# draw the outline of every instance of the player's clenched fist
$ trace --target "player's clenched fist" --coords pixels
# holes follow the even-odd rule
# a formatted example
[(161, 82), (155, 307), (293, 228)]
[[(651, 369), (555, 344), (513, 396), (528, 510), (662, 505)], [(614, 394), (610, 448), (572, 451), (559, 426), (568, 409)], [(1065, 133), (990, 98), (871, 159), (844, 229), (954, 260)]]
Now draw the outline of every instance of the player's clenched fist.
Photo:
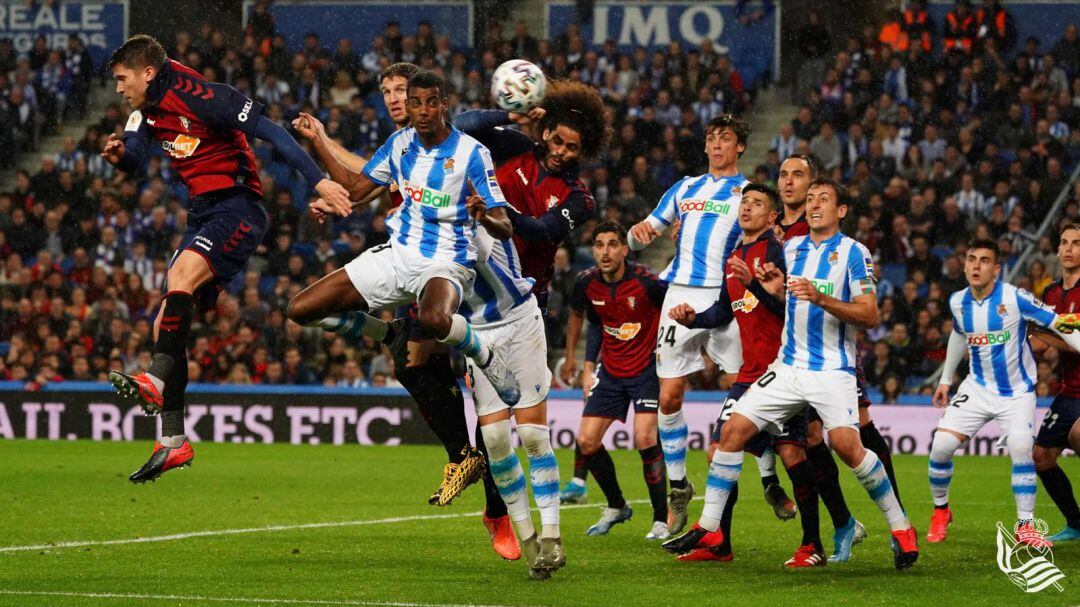
[(123, 157), (126, 151), (125, 145), (122, 139), (114, 133), (110, 135), (104, 148), (100, 155), (107, 160), (110, 164), (115, 165), (119, 163)]
[(803, 277), (792, 277), (788, 283), (787, 288), (790, 293), (800, 300), (809, 302), (815, 304), (819, 304), (822, 298), (822, 294), (817, 289), (812, 282)]
[(744, 286), (749, 286), (754, 278), (750, 268), (743, 259), (737, 257), (733, 255), (728, 258), (728, 267), (729, 275), (734, 277)]
[(297, 118), (292, 121), (292, 125), (300, 135), (310, 140), (314, 140), (322, 136), (325, 132), (323, 125), (317, 118), (309, 114), (301, 112)]
[(323, 178), (315, 187), (316, 191), (320, 196), (322, 202), (326, 203), (327, 208), (326, 213), (347, 217), (352, 211), (352, 206), (348, 191), (341, 185), (329, 179)]
[(657, 231), (651, 224), (646, 221), (642, 221), (632, 227), (630, 231), (632, 238), (643, 245), (647, 245), (652, 242), (655, 238), (661, 235), (661, 232)]
[(668, 313), (669, 318), (687, 327), (691, 327), (696, 319), (696, 312), (693, 307), (686, 303), (681, 303), (671, 308)]
[(771, 262), (767, 262), (760, 265), (755, 272), (755, 277), (766, 291), (778, 299), (783, 299), (785, 294), (784, 273)]

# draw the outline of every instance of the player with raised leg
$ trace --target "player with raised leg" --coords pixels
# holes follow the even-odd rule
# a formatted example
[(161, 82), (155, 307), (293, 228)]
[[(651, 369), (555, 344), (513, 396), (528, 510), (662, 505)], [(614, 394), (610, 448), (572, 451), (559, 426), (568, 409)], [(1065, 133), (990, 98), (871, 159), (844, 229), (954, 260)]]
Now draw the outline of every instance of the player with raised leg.
[[(363, 333), (367, 315), (352, 312), (393, 307), (416, 300), (420, 325), (476, 363), (506, 403), (515, 404), (520, 396), (517, 382), (501, 354), (478, 340), (467, 318), (457, 313), (463, 291), (471, 285), (477, 258), (476, 231), (482, 226), (494, 237), (505, 240), (513, 234), (488, 151), (474, 139), (450, 126), (445, 119), (445, 80), (433, 72), (420, 71), (409, 80), (407, 104), (411, 126), (394, 133), (358, 174), (331, 158), (327, 165), (333, 178), (347, 187), (351, 200), (362, 201), (378, 187), (395, 182), (404, 198), (401, 208), (386, 222), (393, 235), (389, 243), (374, 247), (297, 295), (289, 304), (288, 315), (294, 321), (305, 325), (321, 320), (321, 326), (356, 335)], [(320, 199), (312, 207), (323, 214), (328, 209)], [(469, 196), (471, 189), (483, 200), (484, 210), (475, 204), (476, 196)]]
[(164, 48), (151, 36), (139, 35), (128, 39), (111, 57), (108, 66), (116, 81), (116, 91), (133, 107), (122, 136), (111, 135), (101, 155), (110, 163), (126, 173), (141, 171), (153, 146), (161, 145), (192, 197), (187, 210), (187, 227), (167, 271), (162, 306), (154, 325), (154, 353), (149, 369), (133, 375), (113, 370), (108, 378), (123, 399), (142, 408), (149, 415), (161, 413), (161, 438), (148, 461), (128, 479), (136, 483), (153, 480), (170, 469), (190, 464), (195, 454), (185, 435), (184, 413), (188, 366), (185, 351), (196, 306), (203, 310), (211, 308), (224, 284), (241, 271), (262, 240), (268, 217), (262, 202), (262, 186), (247, 138), (251, 136), (271, 143), (323, 198), (323, 212), (346, 216), (350, 211), (346, 190), (324, 177), (315, 163), (282, 127), (263, 115), (263, 106), (226, 85), (205, 80), (199, 73), (167, 58)]
[(695, 177), (684, 177), (665, 193), (652, 213), (629, 230), (629, 245), (632, 250), (642, 250), (676, 219), (681, 222), (674, 259), (659, 277), (670, 285), (661, 313), (656, 356), (660, 388), (660, 411), (658, 418), (661, 442), (671, 489), (669, 496), (669, 531), (674, 534), (682, 530), (687, 521), (687, 505), (694, 495), (694, 487), (686, 477), (686, 453), (689, 432), (682, 410), (688, 376), (704, 368), (701, 348), (725, 371), (732, 372), (742, 364), (737, 324), (733, 323), (723, 330), (689, 329), (669, 318), (668, 311), (676, 305), (686, 302), (696, 309), (704, 310), (716, 301), (724, 281), (726, 259), (735, 246), (741, 233), (738, 224), (738, 209), (741, 191), (749, 182), (738, 170), (738, 160), (745, 149), (751, 126), (745, 121), (727, 113), (712, 118), (706, 128), (705, 154), (708, 158), (708, 173)]
[[(653, 512), (653, 523), (645, 539), (658, 540), (670, 537), (667, 525), (666, 478), (662, 452), (657, 441), (657, 417), (659, 383), (655, 372), (654, 341), (666, 287), (645, 267), (625, 261), (628, 250), (624, 228), (615, 222), (603, 222), (593, 230), (592, 251), (597, 266), (583, 273), (575, 285), (567, 336), (567, 351), (576, 349), (585, 317), (589, 320), (586, 354), (582, 376), (582, 384), (586, 400), (577, 440), (579, 452), (608, 500), (599, 520), (585, 532), (590, 536), (606, 535), (612, 526), (630, 520), (633, 511), (623, 496), (610, 454), (603, 448), (602, 440), (607, 430), (616, 419), (625, 423), (630, 406), (634, 407), (633, 430), (635, 448), (639, 452)], [(572, 379), (570, 369), (564, 365), (565, 380)]]
[[(785, 318), (781, 348), (776, 360), (737, 402), (721, 432), (720, 443), (710, 466), (704, 513), (689, 532), (664, 544), (666, 549), (679, 553), (720, 546), (724, 540), (719, 520), (740, 475), (745, 444), (766, 427), (774, 433), (809, 404), (821, 415), (833, 449), (853, 472), (884, 515), (890, 527), (896, 569), (912, 567), (918, 556), (916, 533), (896, 499), (891, 484), (876, 454), (863, 448), (858, 435), (858, 417), (853, 406), (856, 399), (854, 325), (872, 327), (879, 322), (872, 260), (864, 246), (840, 233), (840, 222), (847, 214), (849, 206), (848, 194), (841, 186), (825, 179), (812, 182), (807, 199), (807, 218), (811, 234), (789, 240), (783, 249), (788, 270)], [(771, 264), (761, 265), (755, 276), (769, 290), (778, 291), (785, 278), (783, 272)]]
[[(1064, 448), (1069, 447), (1075, 452), (1080, 452), (1080, 355), (1044, 332), (1035, 332), (1034, 336), (1059, 349), (1060, 375), (1062, 379), (1061, 391), (1043, 420), (1035, 441), (1033, 455), (1036, 471), (1045, 489), (1065, 518), (1065, 528), (1046, 539), (1055, 543), (1080, 539), (1080, 510), (1071, 483), (1057, 462)], [(1075, 288), (1080, 280), (1080, 225), (1070, 224), (1062, 228), (1060, 237), (1058, 255), (1063, 275), (1061, 279), (1051, 284), (1043, 293), (1044, 302), (1054, 307), (1057, 314), (1071, 314), (1080, 308), (1080, 289)]]
[[(1050, 545), (1044, 538), (1020, 532), (1033, 527), (1036, 487), (1036, 468), (1033, 460), (1036, 366), (1028, 335), (1028, 322), (1054, 333), (1074, 351), (1080, 351), (1080, 335), (1074, 335), (1076, 315), (1060, 316), (1028, 292), (999, 280), (1000, 253), (994, 240), (976, 240), (969, 243), (964, 272), (970, 286), (950, 296), (949, 304), (954, 322), (941, 378), (933, 398), (934, 406), (945, 409), (934, 435), (929, 457), (929, 477), (934, 509), (927, 538), (932, 543), (944, 541), (953, 516), (949, 503), (949, 492), (954, 470), (953, 458), (957, 449), (989, 421), (994, 419), (1003, 433), (1012, 463), (1011, 485), (1016, 506), (1018, 541)], [(967, 348), (972, 372), (960, 385), (955, 396), (950, 401), (949, 394), (955, 372)]]
[[(708, 452), (710, 462), (719, 443), (723, 427), (736, 403), (751, 385), (761, 377), (776, 358), (780, 345), (785, 312), (781, 282), (775, 283), (776, 292), (769, 292), (755, 277), (755, 271), (765, 264), (771, 264), (783, 273), (786, 269), (782, 244), (772, 229), (780, 209), (779, 193), (767, 186), (752, 184), (744, 187), (739, 214), (739, 223), (743, 233), (740, 243), (728, 259), (728, 274), (719, 299), (708, 310), (698, 313), (688, 304), (677, 305), (669, 313), (673, 319), (690, 328), (714, 328), (733, 322), (739, 323), (742, 343), (743, 365), (714, 426), (713, 441)], [(785, 564), (789, 568), (811, 567), (827, 564), (819, 534), (818, 506), (812, 467), (805, 457), (806, 415), (801, 412), (784, 424), (783, 433), (775, 436), (763, 431), (748, 442), (744, 450), (758, 457), (767, 449), (775, 447), (792, 481), (804, 535), (799, 548)], [(731, 518), (739, 490), (735, 485), (720, 517), (720, 527), (724, 540), (719, 546), (692, 550), (678, 559), (688, 561), (711, 560), (728, 561), (732, 559), (731, 538)]]

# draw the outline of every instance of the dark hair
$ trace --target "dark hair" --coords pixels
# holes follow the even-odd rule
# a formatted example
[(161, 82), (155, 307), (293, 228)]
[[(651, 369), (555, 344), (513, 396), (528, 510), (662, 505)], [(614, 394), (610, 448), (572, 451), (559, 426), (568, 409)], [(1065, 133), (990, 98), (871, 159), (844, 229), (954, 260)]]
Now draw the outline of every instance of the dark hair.
[(434, 88), (438, 90), (440, 97), (445, 98), (447, 95), (447, 87), (445, 79), (434, 71), (417, 69), (419, 70), (409, 78), (407, 90), (411, 92), (415, 88), (424, 88), (422, 89)]
[(968, 251), (971, 251), (975, 249), (988, 249), (994, 253), (995, 262), (1000, 259), (1000, 248), (998, 242), (992, 239), (974, 239), (968, 242)]
[(1074, 223), (1069, 222), (1062, 225), (1059, 235), (1059, 240), (1063, 236), (1066, 231), (1075, 230), (1080, 232), (1080, 224)]
[(706, 134), (714, 130), (722, 130), (726, 128), (732, 129), (736, 135), (738, 143), (745, 145), (747, 144), (751, 129), (749, 122), (733, 115), (725, 113), (715, 116), (709, 120), (705, 130)]
[(807, 165), (809, 170), (811, 179), (816, 179), (821, 170), (818, 162), (812, 155), (804, 154), (791, 154), (783, 160), (796, 159), (804, 161)]
[(763, 183), (750, 183), (743, 188), (742, 193), (743, 196), (750, 192), (759, 192), (765, 194), (769, 200), (773, 211), (779, 211), (781, 207), (779, 192), (775, 189)]
[(416, 64), (405, 62), (397, 62), (384, 69), (379, 75), (378, 81), (381, 84), (384, 79), (399, 77), (409, 80), (421, 70)]
[(122, 45), (114, 51), (105, 68), (110, 71), (117, 65), (136, 70), (146, 67), (160, 68), (168, 58), (166, 52), (161, 43), (151, 36), (140, 34), (130, 38)]
[(545, 111), (545, 115), (541, 122), (541, 129), (553, 130), (560, 124), (577, 132), (581, 138), (581, 154), (586, 158), (596, 158), (606, 146), (613, 130), (605, 123), (603, 117), (605, 106), (603, 100), (596, 89), (583, 83), (564, 80), (557, 80), (548, 82), (545, 96), (541, 105)]
[(845, 187), (831, 179), (822, 177), (814, 179), (810, 184), (808, 190), (820, 186), (826, 186), (832, 188), (836, 196), (837, 205), (851, 206), (850, 195)]
[(590, 240), (595, 241), (599, 234), (611, 232), (616, 234), (621, 244), (627, 244), (627, 237), (626, 230), (620, 223), (613, 221), (602, 221), (593, 231)]

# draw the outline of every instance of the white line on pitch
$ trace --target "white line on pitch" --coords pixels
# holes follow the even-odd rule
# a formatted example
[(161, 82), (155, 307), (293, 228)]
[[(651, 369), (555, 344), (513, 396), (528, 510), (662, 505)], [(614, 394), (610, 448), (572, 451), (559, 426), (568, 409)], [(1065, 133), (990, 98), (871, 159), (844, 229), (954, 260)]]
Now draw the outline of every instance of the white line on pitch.
[[(162, 542), (195, 538), (312, 529), (375, 525), (405, 522), (478, 517), (482, 515), (482, 511), (461, 513), (418, 515), (377, 519), (285, 525), (273, 525), (258, 527), (199, 531), (156, 536), (107, 540), (70, 541), (45, 544), (14, 546), (0, 546), (0, 553), (48, 550), (52, 549)], [(599, 505), (577, 504), (560, 506), (561, 510), (588, 508), (599, 508)], [(649, 503), (648, 500), (628, 500), (628, 503)]]
[(126, 599), (195, 601), (252, 604), (307, 605), (383, 607), (485, 607), (478, 605), (466, 605), (385, 601), (296, 599), (240, 597), (220, 597), (193, 595), (114, 593), (68, 592), (60, 591), (25, 591), (0, 589), (0, 595), (62, 597), (104, 599)]

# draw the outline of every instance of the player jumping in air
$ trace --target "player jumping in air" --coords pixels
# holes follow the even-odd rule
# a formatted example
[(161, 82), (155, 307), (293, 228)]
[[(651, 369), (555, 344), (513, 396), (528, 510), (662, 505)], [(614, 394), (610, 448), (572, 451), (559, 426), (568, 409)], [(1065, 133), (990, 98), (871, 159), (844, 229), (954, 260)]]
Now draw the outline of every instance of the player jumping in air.
[[(624, 228), (615, 222), (603, 222), (593, 230), (592, 251), (597, 266), (581, 274), (575, 286), (568, 329), (567, 352), (576, 349), (585, 317), (590, 321), (582, 380), (586, 401), (577, 439), (579, 451), (608, 501), (597, 522), (586, 531), (588, 535), (605, 535), (613, 525), (630, 520), (633, 511), (622, 495), (611, 456), (602, 446), (603, 435), (615, 420), (625, 422), (629, 407), (634, 407), (634, 443), (640, 455), (653, 512), (653, 523), (645, 539), (658, 540), (668, 538), (665, 470), (662, 452), (657, 441), (657, 415), (659, 384), (655, 369), (655, 336), (666, 286), (644, 267), (625, 261), (628, 250)], [(572, 372), (563, 366), (568, 380)]]
[[(1040, 331), (1034, 336), (1059, 349), (1060, 375), (1062, 379), (1062, 388), (1045, 417), (1036, 438), (1033, 456), (1037, 474), (1042, 481), (1044, 487), (1065, 518), (1067, 527), (1046, 539), (1054, 543), (1080, 539), (1080, 510), (1069, 479), (1056, 462), (1066, 446), (1076, 452), (1080, 452), (1080, 355)], [(1061, 279), (1051, 284), (1043, 293), (1044, 302), (1054, 307), (1057, 314), (1071, 314), (1080, 310), (1080, 289), (1075, 288), (1080, 280), (1080, 225), (1068, 224), (1061, 231), (1058, 255), (1063, 274)]]
[[(342, 333), (360, 336), (370, 316), (352, 312), (388, 308), (416, 301), (420, 325), (475, 362), (507, 404), (516, 404), (520, 396), (518, 384), (501, 354), (479, 341), (468, 320), (457, 312), (462, 295), (471, 284), (478, 251), (474, 236), (481, 225), (495, 238), (508, 239), (513, 232), (487, 150), (474, 139), (450, 126), (445, 119), (445, 82), (437, 73), (420, 71), (409, 79), (407, 104), (411, 126), (394, 133), (357, 174), (332, 158), (326, 163), (332, 177), (348, 189), (351, 200), (362, 201), (377, 188), (395, 182), (404, 199), (401, 208), (386, 222), (393, 235), (389, 243), (373, 248), (301, 292), (289, 304), (288, 316), (300, 324), (314, 324)], [(320, 199), (311, 205), (316, 212), (326, 213), (329, 207)], [(368, 332), (382, 332), (384, 337), (389, 325), (380, 322)]]
[[(784, 291), (769, 292), (755, 277), (756, 269), (770, 263), (782, 272), (786, 272), (782, 243), (773, 232), (774, 222), (780, 210), (780, 199), (777, 191), (762, 185), (752, 184), (744, 187), (739, 216), (742, 239), (728, 260), (728, 273), (719, 300), (708, 309), (698, 314), (688, 303), (675, 306), (669, 313), (673, 319), (690, 328), (712, 328), (735, 322), (739, 323), (742, 343), (743, 365), (714, 426), (713, 441), (708, 455), (710, 462), (718, 445), (723, 427), (736, 403), (749, 387), (763, 375), (779, 351), (784, 320)], [(747, 443), (744, 450), (758, 457), (766, 450), (774, 446), (792, 480), (803, 531), (802, 541), (794, 556), (784, 564), (793, 568), (825, 565), (826, 561), (819, 533), (818, 507), (813, 470), (805, 455), (806, 414), (800, 413), (784, 424), (783, 433), (775, 436), (763, 431)], [(724, 541), (719, 546), (695, 549), (681, 556), (679, 560), (731, 560), (731, 516), (739, 491), (735, 485), (719, 519)], [(706, 493), (706, 506), (716, 497), (715, 493)]]
[[(720, 529), (720, 517), (740, 475), (745, 445), (764, 428), (775, 433), (808, 405), (813, 406), (824, 421), (832, 447), (853, 472), (885, 516), (892, 533), (895, 566), (900, 570), (912, 566), (918, 557), (916, 533), (896, 499), (892, 486), (877, 456), (862, 446), (857, 428), (854, 325), (871, 327), (879, 322), (872, 260), (864, 246), (839, 232), (840, 220), (846, 217), (849, 205), (846, 190), (833, 182), (819, 179), (811, 184), (807, 200), (807, 218), (811, 234), (786, 241), (784, 251), (788, 273), (785, 318), (781, 347), (776, 360), (736, 403), (721, 432), (719, 448), (714, 454), (709, 471), (706, 506), (699, 521), (688, 533), (665, 544), (670, 551), (682, 553), (720, 546), (725, 539)], [(754, 274), (767, 290), (778, 292), (785, 281), (784, 273), (766, 262)]]
[[(470, 445), (468, 429), (464, 414), (464, 403), (455, 373), (451, 367), (447, 347), (414, 323), (404, 330), (390, 329), (384, 339), (395, 360), (395, 376), (413, 397), (421, 414), (446, 449), (448, 462), (444, 467), (441, 483), (428, 500), (432, 505), (447, 505), (469, 485), (480, 479), (484, 473), (483, 456)], [(401, 62), (391, 65), (382, 71), (379, 80), (384, 103), (398, 130), (409, 126), (409, 114), (406, 107), (408, 79), (421, 69), (414, 64)], [(322, 124), (313, 116), (302, 113), (293, 123), (300, 134), (312, 141), (317, 155), (324, 163), (336, 161), (355, 173), (361, 171), (367, 160), (351, 152), (328, 136)], [(501, 555), (512, 560), (519, 557), (518, 548), (498, 492), (488, 474), (486, 479), (489, 516), (484, 517), (485, 524), (492, 533), (494, 546)], [(369, 199), (385, 193), (390, 202), (390, 214), (402, 203), (401, 191), (392, 182), (388, 187), (376, 189)], [(403, 316), (415, 317), (416, 305), (411, 303), (400, 310)], [(342, 325), (342, 331), (353, 327)]]
[[(1080, 351), (1080, 337), (1068, 326), (1070, 315), (1060, 317), (1048, 306), (1038, 301), (1027, 291), (998, 280), (1001, 267), (997, 243), (992, 240), (976, 240), (969, 244), (965, 264), (965, 273), (969, 286), (949, 297), (949, 306), (954, 322), (941, 378), (933, 398), (934, 406), (945, 409), (934, 436), (929, 457), (929, 478), (935, 508), (926, 540), (933, 543), (944, 541), (953, 516), (948, 500), (955, 451), (990, 420), (995, 420), (1003, 433), (1012, 463), (1011, 485), (1016, 505), (1019, 541), (1047, 542), (1019, 532), (1033, 525), (1036, 487), (1036, 469), (1033, 461), (1036, 365), (1028, 338), (1028, 322), (1053, 332), (1075, 351)], [(971, 373), (960, 385), (955, 396), (950, 401), (949, 393), (955, 372), (966, 349), (969, 355)], [(1070, 334), (1061, 333), (1060, 326)]]
[(349, 214), (347, 191), (324, 177), (316, 165), (284, 129), (263, 115), (263, 106), (229, 86), (206, 81), (199, 73), (167, 58), (164, 48), (152, 36), (133, 36), (114, 52), (108, 65), (117, 83), (116, 90), (133, 107), (122, 137), (111, 135), (101, 155), (120, 170), (133, 173), (142, 170), (152, 144), (162, 146), (190, 193), (187, 228), (168, 269), (162, 306), (154, 324), (155, 344), (150, 368), (131, 376), (115, 370), (108, 376), (122, 398), (141, 407), (148, 414), (161, 414), (161, 437), (148, 461), (129, 478), (135, 483), (153, 480), (170, 469), (189, 464), (195, 456), (184, 428), (184, 394), (188, 378), (185, 349), (196, 304), (203, 310), (212, 307), (223, 285), (242, 269), (263, 238), (267, 220), (256, 163), (246, 138), (252, 136), (270, 142), (322, 197), (324, 213)]
[(738, 205), (742, 189), (750, 182), (738, 171), (738, 159), (744, 151), (751, 127), (747, 122), (726, 113), (712, 118), (706, 128), (705, 151), (710, 172), (700, 176), (683, 178), (665, 192), (654, 212), (629, 230), (629, 246), (635, 250), (643, 249), (678, 217), (681, 226), (674, 258), (659, 278), (670, 284), (662, 310), (656, 355), (660, 389), (660, 411), (658, 418), (661, 442), (671, 489), (669, 496), (669, 529), (672, 534), (682, 531), (687, 519), (687, 506), (695, 490), (686, 477), (686, 452), (689, 431), (681, 409), (688, 376), (704, 368), (701, 352), (702, 347), (723, 370), (732, 372), (742, 364), (737, 324), (733, 323), (723, 330), (689, 329), (669, 318), (668, 311), (676, 305), (686, 302), (696, 309), (706, 309), (717, 299), (724, 280), (726, 259), (734, 248), (741, 233), (738, 224)]

